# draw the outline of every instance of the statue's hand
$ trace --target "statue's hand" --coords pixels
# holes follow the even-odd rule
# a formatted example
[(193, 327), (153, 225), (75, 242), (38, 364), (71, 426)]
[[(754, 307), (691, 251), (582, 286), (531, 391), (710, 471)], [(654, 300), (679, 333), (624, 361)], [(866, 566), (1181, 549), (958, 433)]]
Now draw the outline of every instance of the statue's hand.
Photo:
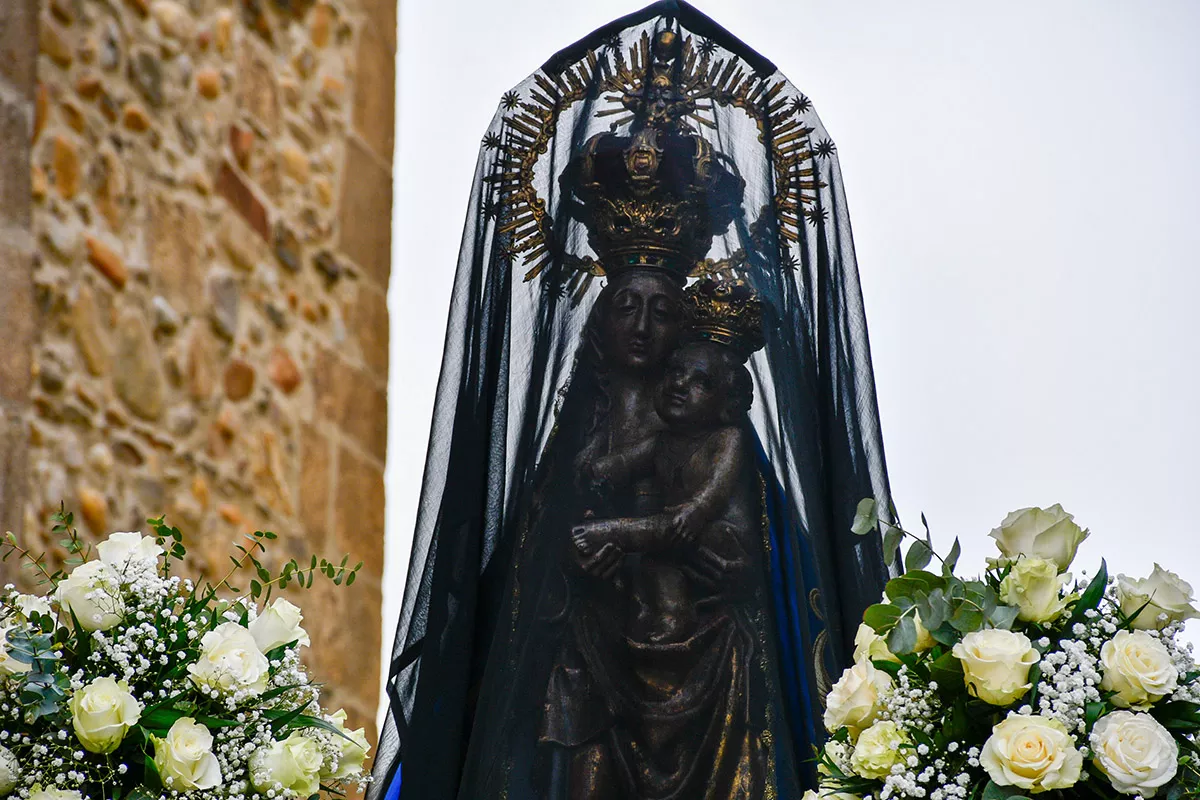
[(670, 515), (668, 525), (668, 537), (677, 543), (688, 543), (694, 540), (698, 534), (701, 526), (701, 522), (699, 510), (694, 504), (686, 503), (667, 510)]
[(610, 579), (615, 575), (622, 562), (624, 555), (623, 551), (613, 543), (606, 543), (598, 550), (595, 555), (583, 558), (580, 562), (581, 567), (589, 574), (605, 579)]
[(571, 533), (575, 547), (580, 553), (586, 556), (592, 556), (598, 553), (605, 544), (615, 544), (612, 540), (608, 527), (603, 521), (593, 520), (587, 520), (573, 527)]
[(734, 559), (727, 559), (719, 555), (707, 546), (700, 546), (693, 553), (684, 569), (687, 574), (702, 585), (711, 590), (717, 589), (741, 566), (740, 562)]

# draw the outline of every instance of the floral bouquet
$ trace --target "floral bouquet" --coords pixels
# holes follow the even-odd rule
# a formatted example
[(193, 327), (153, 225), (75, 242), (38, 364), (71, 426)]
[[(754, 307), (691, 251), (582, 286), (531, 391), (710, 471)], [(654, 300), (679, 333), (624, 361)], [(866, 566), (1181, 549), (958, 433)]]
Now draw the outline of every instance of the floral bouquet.
[[(145, 800), (152, 798), (310, 798), (323, 789), (336, 794), (365, 779), (362, 766), (369, 747), (363, 729), (347, 730), (345, 712), (326, 713), (319, 704), (319, 691), (300, 664), (298, 649), (309, 644), (299, 608), (282, 598), (271, 601), (272, 590), (311, 586), (318, 572), (338, 584), (353, 584), (358, 569), (315, 559), (305, 566), (292, 559), (274, 574), (259, 560), (275, 533), (257, 531), (238, 546), (233, 568), (223, 581), (201, 587), (171, 574), (171, 565), (186, 556), (181, 533), (159, 519), (150, 521), (154, 536), (116, 532), (93, 549), (76, 536), (69, 514), (59, 513), (55, 527), (69, 553), (70, 572), (50, 572), (44, 557), (31, 554), (9, 532), (3, 559), (16, 555), (48, 591), (44, 596), (18, 594), (10, 584), (0, 595), (0, 797), (33, 800)], [(243, 570), (254, 575), (245, 594), (229, 584)]]
[[(960, 578), (955, 572), (960, 549), (957, 539), (945, 559), (934, 553), (928, 530), (920, 537), (879, 519), (873, 500), (860, 503), (854, 532), (883, 531), (885, 551), (895, 560), (908, 540), (904, 574), (888, 583), (883, 601), (867, 609), (856, 637), (855, 664), (844, 672), (828, 696), (824, 722), (831, 736), (818, 755), (821, 789), (806, 796), (839, 800), (905, 798), (936, 800), (1012, 800), (1033, 795), (1049, 798), (1200, 798), (1200, 682), (1190, 645), (1178, 640), (1185, 620), (1198, 617), (1190, 585), (1158, 565), (1147, 579), (1111, 578), (1104, 563), (1090, 580), (1076, 580), (1066, 572), (1087, 535), (1060, 506), (1012, 512), (992, 534), (1000, 552), (979, 578)], [(940, 569), (926, 569), (936, 558)]]

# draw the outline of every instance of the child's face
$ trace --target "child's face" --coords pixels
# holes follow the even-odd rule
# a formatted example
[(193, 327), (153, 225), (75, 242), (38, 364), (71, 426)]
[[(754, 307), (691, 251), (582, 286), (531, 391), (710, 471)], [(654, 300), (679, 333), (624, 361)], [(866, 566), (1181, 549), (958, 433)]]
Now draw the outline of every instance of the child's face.
[(657, 408), (659, 414), (668, 425), (700, 428), (716, 426), (720, 422), (728, 401), (728, 364), (724, 356), (717, 349), (719, 345), (697, 343), (684, 346), (670, 356), (661, 385)]

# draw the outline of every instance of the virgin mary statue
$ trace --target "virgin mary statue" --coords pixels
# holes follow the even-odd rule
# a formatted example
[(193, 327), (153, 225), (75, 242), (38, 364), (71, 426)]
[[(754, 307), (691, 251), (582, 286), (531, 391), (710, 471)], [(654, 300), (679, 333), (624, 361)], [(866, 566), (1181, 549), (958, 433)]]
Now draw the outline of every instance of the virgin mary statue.
[(505, 97), (483, 141), (459, 261), (417, 527), (388, 683), (389, 705), (369, 797), (411, 800), (750, 800), (799, 797), (813, 782), (812, 758), (830, 678), (848, 661), (861, 611), (878, 598), (887, 577), (879, 540), (850, 533), (857, 502), (867, 496), (890, 508), (861, 295), (835, 149), (808, 101), (773, 65), (685, 3), (669, 0), (614, 22), (562, 51)]

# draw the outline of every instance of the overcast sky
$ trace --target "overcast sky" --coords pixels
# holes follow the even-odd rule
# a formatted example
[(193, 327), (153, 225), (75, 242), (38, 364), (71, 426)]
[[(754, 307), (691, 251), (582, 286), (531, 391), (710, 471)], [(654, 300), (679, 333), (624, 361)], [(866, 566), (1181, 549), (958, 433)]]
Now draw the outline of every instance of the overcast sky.
[[(923, 0), (821, 3), (796, 0), (702, 0), (694, 5), (773, 61), (809, 98), (839, 148), (865, 297), (889, 471), (896, 503), (910, 526), (926, 512), (942, 551), (957, 534), (964, 542), (963, 567), (975, 568), (992, 549), (986, 533), (1014, 508), (1060, 502), (1093, 532), (1076, 565), (1092, 570), (1104, 555), (1114, 570), (1142, 577), (1156, 560), (1200, 586), (1200, 548), (1194, 511), (1200, 479), (1198, 403), (1200, 252), (1200, 3), (1191, 1), (1009, 0), (987, 4)], [(500, 96), (562, 47), (641, 4), (608, 0), (416, 0), (401, 2), (391, 321), (385, 643), (390, 646), (407, 564), (455, 262), (478, 146)]]

